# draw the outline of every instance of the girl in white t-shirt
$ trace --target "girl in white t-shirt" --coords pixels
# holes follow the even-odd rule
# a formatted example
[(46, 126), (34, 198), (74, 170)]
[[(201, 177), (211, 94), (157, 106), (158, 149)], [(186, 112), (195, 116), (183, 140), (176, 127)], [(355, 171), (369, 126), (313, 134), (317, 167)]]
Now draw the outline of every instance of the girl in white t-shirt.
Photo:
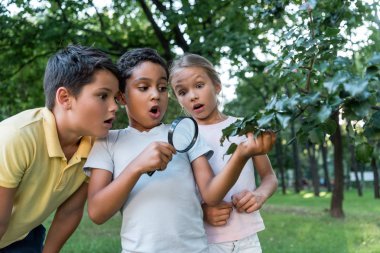
[[(267, 199), (277, 190), (277, 179), (269, 160), (266, 154), (275, 141), (274, 133), (267, 132), (257, 138), (266, 140), (269, 135), (271, 140), (263, 141), (263, 151), (258, 155), (254, 155), (246, 164), (237, 182), (226, 195), (223, 202), (213, 207), (207, 203), (203, 204), (205, 226), (209, 244), (210, 253), (229, 252), (262, 252), (257, 233), (265, 228), (259, 210)], [(208, 60), (201, 56), (193, 54), (186, 54), (173, 62), (170, 71), (170, 82), (179, 103), (198, 123), (200, 134), (215, 153), (209, 161), (215, 174), (223, 173), (230, 156), (225, 155), (230, 143), (240, 143), (245, 141), (247, 137), (234, 137), (220, 145), (220, 140), (222, 136), (222, 130), (235, 122), (237, 118), (225, 115), (218, 109), (217, 96), (221, 90), (221, 82), (217, 72), (214, 67)], [(254, 167), (259, 174), (261, 183), (259, 187), (255, 187)]]
[[(97, 224), (102, 224), (120, 210), (123, 218), (121, 232), (122, 252), (178, 252), (185, 253), (208, 252), (207, 240), (203, 224), (201, 205), (197, 193), (197, 188), (205, 203), (212, 205), (219, 203), (236, 181), (245, 163), (251, 155), (260, 152), (261, 143), (250, 134), (247, 141), (239, 145), (223, 172), (215, 176), (207, 160), (210, 156), (210, 149), (200, 137), (187, 153), (176, 153), (175, 149), (167, 141), (168, 126), (161, 123), (168, 105), (168, 70), (165, 62), (153, 49), (143, 48), (128, 51), (119, 59), (118, 67), (122, 74), (122, 81), (119, 88), (122, 94), (119, 99), (125, 106), (129, 120), (129, 125), (126, 129), (114, 130), (105, 138), (96, 141), (85, 165), (85, 170), (91, 174), (88, 193), (88, 216)], [(150, 177), (145, 172), (159, 170)]]

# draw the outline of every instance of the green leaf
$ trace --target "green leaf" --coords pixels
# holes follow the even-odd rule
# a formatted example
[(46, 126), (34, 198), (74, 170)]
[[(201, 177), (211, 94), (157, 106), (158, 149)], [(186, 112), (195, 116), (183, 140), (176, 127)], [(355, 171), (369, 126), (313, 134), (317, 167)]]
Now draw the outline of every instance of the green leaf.
[(304, 96), (300, 98), (302, 104), (305, 105), (312, 105), (318, 101), (319, 101), (320, 95), (320, 93), (318, 92), (314, 92), (316, 93), (312, 93), (308, 95)]
[(350, 94), (351, 96), (355, 97), (359, 95), (365, 91), (368, 85), (368, 80), (362, 79), (355, 79), (348, 82), (344, 83), (344, 90)]
[(258, 120), (258, 127), (261, 128), (266, 128), (264, 127), (269, 126), (269, 124), (273, 119), (276, 116), (274, 115), (276, 114), (272, 113), (268, 115), (266, 115), (262, 117)]
[(337, 128), (337, 125), (335, 121), (331, 119), (326, 120), (324, 123), (323, 122), (320, 126), (321, 129), (326, 133), (330, 135), (334, 134)]
[(368, 65), (380, 65), (380, 53), (375, 53), (372, 57), (368, 62)]
[(320, 109), (316, 116), (317, 116), (318, 120), (320, 123), (324, 122), (330, 117), (332, 110), (331, 106), (327, 105), (323, 105)]
[(308, 136), (311, 142), (314, 143), (322, 143), (324, 139), (324, 134), (322, 130), (323, 129), (318, 128), (314, 128), (313, 130), (309, 132), (309, 136)]
[(360, 102), (356, 101), (352, 101), (352, 102), (345, 104), (345, 114), (350, 115), (351, 113), (351, 117), (354, 116), (354, 119), (358, 120), (362, 119), (366, 116), (368, 115), (371, 110), (371, 105), (368, 101)]
[(329, 37), (331, 37), (335, 36), (339, 34), (340, 30), (339, 28), (328, 27), (325, 32), (325, 35)]
[(289, 124), (289, 120), (290, 122), (291, 116), (289, 115), (280, 113), (276, 113), (276, 117), (278, 121), (281, 126), (282, 129), (285, 129)]
[(237, 144), (233, 143), (232, 143), (227, 150), (226, 153), (228, 155), (233, 154), (231, 153), (235, 152), (236, 148), (237, 148)]
[(373, 153), (373, 147), (371, 146), (367, 143), (361, 143), (355, 147), (355, 152), (356, 158), (357, 160), (362, 162), (365, 163), (370, 161)]
[(270, 110), (274, 109), (277, 101), (277, 96), (273, 96), (268, 104), (265, 108), (266, 110)]
[(296, 94), (289, 98), (290, 99), (285, 100), (284, 105), (284, 109), (286, 109), (292, 112), (296, 110), (298, 103), (299, 100), (301, 96), (298, 93)]
[(340, 84), (344, 83), (344, 82), (350, 78), (350, 74), (344, 71), (338, 71), (334, 76), (333, 78), (329, 80), (324, 82), (323, 85), (327, 90), (328, 92), (328, 94), (332, 94), (336, 92)]
[(333, 95), (335, 96), (331, 96), (328, 98), (328, 102), (332, 108), (334, 108), (339, 107), (344, 101), (337, 95)]

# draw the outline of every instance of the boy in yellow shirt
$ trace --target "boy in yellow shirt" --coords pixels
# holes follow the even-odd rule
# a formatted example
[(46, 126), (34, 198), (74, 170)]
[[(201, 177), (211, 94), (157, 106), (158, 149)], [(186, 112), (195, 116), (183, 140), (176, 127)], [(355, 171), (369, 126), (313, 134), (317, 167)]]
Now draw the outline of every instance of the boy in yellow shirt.
[[(46, 107), (27, 110), (0, 122), (0, 253), (23, 252), (59, 252), (63, 245), (77, 227), (82, 217), (87, 191), (86, 177), (82, 169), (93, 142), (93, 137), (105, 137), (111, 128), (118, 107), (115, 101), (118, 93), (119, 73), (111, 59), (103, 52), (92, 47), (74, 46), (69, 46), (50, 57), (46, 67), (44, 81), (44, 88), (46, 103)], [(56, 210), (54, 218), (47, 235), (44, 247), (45, 228), (41, 225), (46, 218)]]

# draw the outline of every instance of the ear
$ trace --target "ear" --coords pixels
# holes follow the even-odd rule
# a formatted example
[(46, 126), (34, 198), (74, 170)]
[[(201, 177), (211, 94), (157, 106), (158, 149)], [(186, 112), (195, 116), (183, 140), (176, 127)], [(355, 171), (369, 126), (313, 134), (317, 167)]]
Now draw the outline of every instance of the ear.
[(72, 96), (68, 89), (64, 87), (59, 87), (56, 93), (56, 104), (62, 107), (66, 110), (70, 110), (71, 108), (71, 107)]
[(125, 94), (119, 91), (116, 97), (116, 100), (122, 105), (126, 105), (127, 103)]
[(222, 87), (220, 83), (215, 83), (215, 90), (218, 95), (221, 91), (222, 89)]

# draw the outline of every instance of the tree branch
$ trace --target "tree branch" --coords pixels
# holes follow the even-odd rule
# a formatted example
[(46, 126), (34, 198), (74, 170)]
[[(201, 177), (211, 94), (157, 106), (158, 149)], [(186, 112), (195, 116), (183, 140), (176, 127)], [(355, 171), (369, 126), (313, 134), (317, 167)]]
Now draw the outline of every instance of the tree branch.
[[(174, 39), (176, 43), (184, 52), (188, 52), (189, 50), (189, 46), (182, 33), (178, 25), (173, 25), (172, 32), (173, 30), (174, 35)], [(152, 0), (152, 1), (156, 6), (160, 12), (166, 16), (167, 16), (167, 10), (166, 8), (160, 1), (156, 0)]]
[(8, 74), (3, 80), (3, 81), (11, 79), (14, 76), (19, 72), (26, 66), (30, 64), (40, 57), (44, 57), (53, 53), (54, 52), (49, 51), (42, 54), (36, 55), (35, 56), (31, 58), (27, 61), (19, 66), (19, 68), (17, 68), (17, 70), (12, 73)]
[(101, 32), (101, 33), (112, 46), (116, 48), (123, 48), (123, 45), (117, 41), (111, 39), (107, 33), (105, 32), (107, 28), (106, 29), (105, 24), (103, 18), (101, 14), (93, 3), (93, 1), (89, 1), (89, 5), (93, 7), (94, 8), (99, 21)]
[(147, 18), (151, 24), (156, 35), (162, 46), (164, 50), (164, 58), (169, 61), (172, 59), (170, 48), (170, 44), (169, 40), (165, 38), (164, 34), (154, 19), (153, 16), (152, 12), (149, 9), (145, 1), (143, 0), (138, 0)]

